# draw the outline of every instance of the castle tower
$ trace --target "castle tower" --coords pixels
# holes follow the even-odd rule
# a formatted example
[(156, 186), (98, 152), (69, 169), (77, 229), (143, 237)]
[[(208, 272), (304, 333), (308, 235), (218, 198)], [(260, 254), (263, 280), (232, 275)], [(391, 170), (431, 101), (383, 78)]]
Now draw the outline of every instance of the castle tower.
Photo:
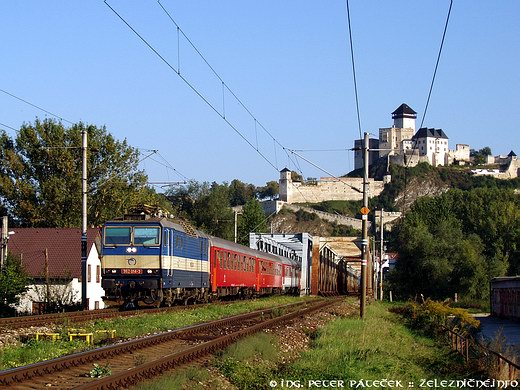
[(393, 128), (402, 128), (404, 129), (409, 128), (413, 129), (414, 134), (415, 133), (416, 121), (417, 113), (406, 104), (402, 103), (392, 114), (392, 118), (394, 121)]
[(292, 183), (291, 171), (287, 168), (284, 168), (284, 169), (280, 171), (279, 188), (279, 196), (280, 200), (286, 202), (290, 203), (290, 202)]

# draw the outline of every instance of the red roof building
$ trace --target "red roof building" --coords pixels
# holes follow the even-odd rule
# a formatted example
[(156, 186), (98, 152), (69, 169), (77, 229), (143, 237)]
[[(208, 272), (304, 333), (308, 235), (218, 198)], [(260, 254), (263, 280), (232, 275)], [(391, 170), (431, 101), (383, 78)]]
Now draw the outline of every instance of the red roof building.
[[(13, 256), (20, 259), (22, 266), (34, 283), (26, 294), (17, 310), (21, 312), (36, 312), (42, 303), (42, 297), (38, 292), (43, 284), (51, 284), (62, 291), (64, 286), (68, 286), (69, 295), (73, 301), (68, 304), (79, 304), (81, 300), (81, 285), (82, 281), (81, 268), (81, 238), (82, 234), (80, 228), (12, 228), (8, 243), (8, 252)], [(100, 228), (89, 228), (87, 232), (87, 298), (89, 309), (103, 308), (102, 298), (104, 291), (101, 287), (101, 266), (99, 256)]]

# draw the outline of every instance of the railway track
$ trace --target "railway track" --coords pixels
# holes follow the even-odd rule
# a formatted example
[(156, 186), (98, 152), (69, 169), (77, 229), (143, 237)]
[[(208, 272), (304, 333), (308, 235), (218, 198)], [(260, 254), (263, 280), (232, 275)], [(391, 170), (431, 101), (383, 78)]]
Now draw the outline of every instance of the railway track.
[[(161, 374), (165, 371), (196, 360), (203, 356), (224, 348), (241, 338), (252, 334), (260, 330), (310, 313), (335, 303), (338, 299), (329, 299), (311, 302), (302, 302), (248, 313), (197, 325), (104, 347), (86, 352), (66, 356), (56, 359), (0, 372), (0, 385), (15, 389), (38, 389), (51, 387), (55, 389), (119, 389), (134, 385), (141, 381)], [(95, 364), (108, 368), (112, 374), (101, 379), (91, 378), (89, 374)]]
[[(171, 306), (173, 307), (153, 308), (145, 308), (134, 310), (130, 310), (122, 311), (116, 308), (112, 309), (105, 309), (85, 311), (69, 312), (49, 314), (14, 317), (0, 318), (0, 329), (8, 328), (13, 329), (25, 328), (33, 326), (41, 326), (58, 323), (79, 323), (93, 320), (113, 318), (118, 317), (133, 316), (143, 314), (151, 314), (174, 310), (181, 310), (196, 307), (194, 306)], [(199, 308), (205, 304), (198, 305)]]

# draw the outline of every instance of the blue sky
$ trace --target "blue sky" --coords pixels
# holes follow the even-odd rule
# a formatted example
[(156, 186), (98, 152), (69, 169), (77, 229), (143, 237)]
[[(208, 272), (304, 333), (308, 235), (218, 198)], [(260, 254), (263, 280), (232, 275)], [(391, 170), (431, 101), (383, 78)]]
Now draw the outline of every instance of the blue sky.
[[(279, 178), (277, 170), (286, 167), (302, 171), (304, 178), (344, 174), (353, 169), (353, 152), (323, 151), (297, 152), (303, 159), (280, 148), (303, 150), (331, 150), (351, 148), (359, 133), (356, 113), (345, 1), (270, 0), (258, 1), (160, 1), (225, 83), (226, 88), (191, 48), (155, 0), (112, 0), (108, 2), (177, 70), (179, 62), (181, 75), (191, 83), (250, 142), (252, 148), (171, 69), (162, 61), (101, 1), (9, 0), (0, 2), (1, 61), (0, 88), (70, 120), (103, 125), (118, 139), (126, 138), (132, 147), (157, 150), (181, 175), (150, 159), (141, 163), (152, 181), (179, 181), (185, 177), (200, 181), (229, 182), (235, 178), (258, 186)], [(437, 76), (424, 125), (445, 130), (452, 150), (457, 142), (469, 144), (473, 149), (490, 146), (494, 154), (520, 153), (517, 130), (520, 119), (520, 49), (520, 1), (455, 0)], [(418, 112), (418, 125), (422, 118), (450, 1), (428, 0), (390, 1), (350, 0), (350, 7), (362, 130), (378, 135), (378, 128), (392, 125), (391, 112), (404, 101)], [(0, 123), (16, 128), (46, 114), (0, 92)], [(228, 88), (241, 100), (235, 101)]]

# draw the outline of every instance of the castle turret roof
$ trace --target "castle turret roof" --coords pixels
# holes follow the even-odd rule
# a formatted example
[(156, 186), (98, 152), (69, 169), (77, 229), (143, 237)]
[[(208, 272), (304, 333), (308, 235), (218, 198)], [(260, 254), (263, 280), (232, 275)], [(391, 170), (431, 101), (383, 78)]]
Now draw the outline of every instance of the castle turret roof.
[(406, 104), (402, 103), (392, 114), (392, 118), (401, 117), (411, 117), (416, 118), (416, 112)]

